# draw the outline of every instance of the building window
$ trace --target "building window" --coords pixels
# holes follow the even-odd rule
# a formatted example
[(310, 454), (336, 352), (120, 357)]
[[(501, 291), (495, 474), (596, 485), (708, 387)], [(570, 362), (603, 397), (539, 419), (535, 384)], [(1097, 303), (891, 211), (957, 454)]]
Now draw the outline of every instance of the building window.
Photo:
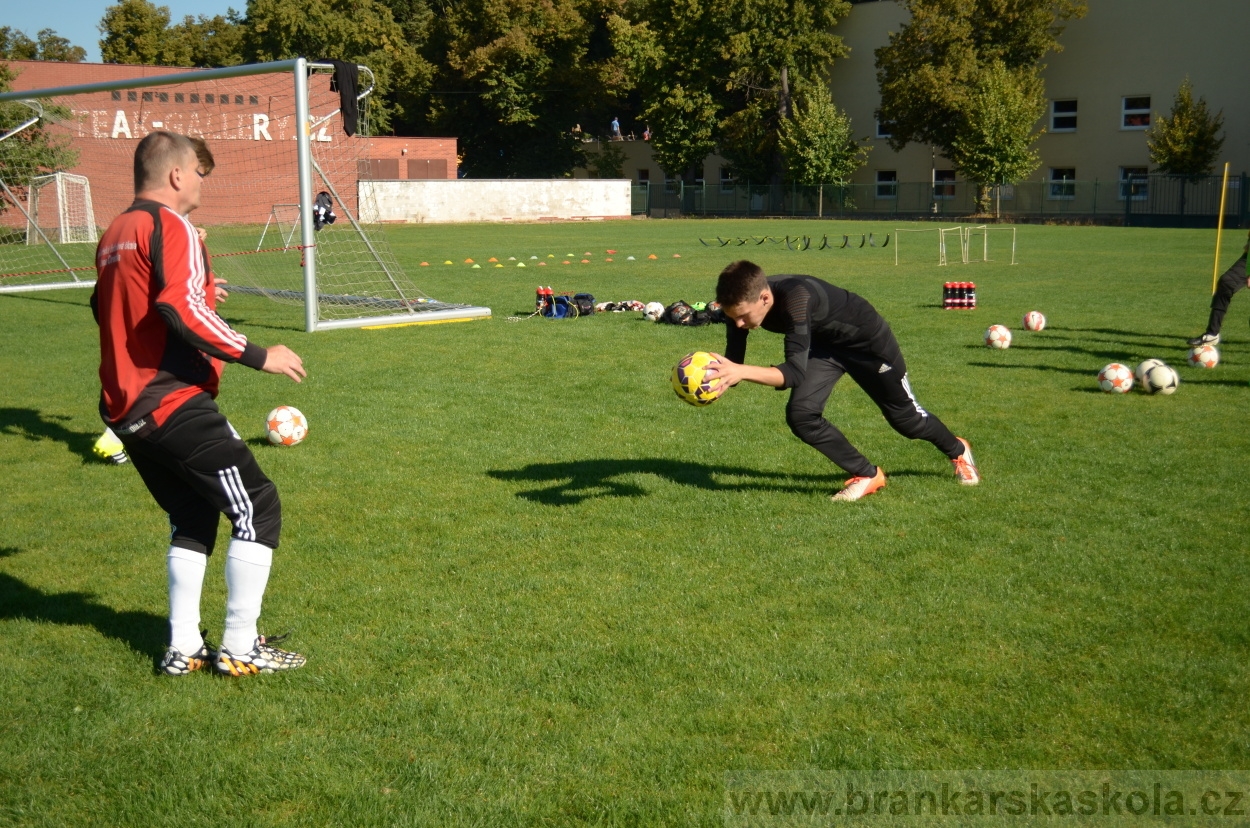
[(1051, 115), (1051, 132), (1074, 132), (1077, 128), (1077, 100), (1052, 100)]
[(214, 103), (214, 93), (206, 93), (204, 97), (205, 103), (210, 104)]
[(1148, 193), (1148, 167), (1120, 167), (1119, 193), (1118, 198), (1122, 200), (1129, 198), (1135, 201), (1146, 200)]
[(176, 103), (184, 103), (184, 93), (174, 93), (174, 99)]
[(200, 93), (190, 93), (190, 103), (200, 103)]
[(893, 170), (878, 170), (876, 173), (876, 198), (881, 199), (892, 199), (897, 197), (897, 171)]
[(137, 92), (133, 91), (127, 91), (126, 96), (127, 101), (133, 102), (138, 100)]
[(732, 174), (729, 169), (725, 167), (721, 167), (720, 172), (720, 188), (722, 193), (730, 193), (734, 192), (735, 186), (735, 181)]
[(249, 98), (249, 104), (255, 106), (253, 105), (258, 105), (258, 96), (252, 95)]
[(935, 170), (933, 184), (933, 196), (935, 200), (947, 200), (955, 198), (955, 171), (951, 170)]
[(1050, 178), (1049, 199), (1069, 200), (1075, 198), (1075, 185), (1076, 173), (1075, 168), (1050, 168)]
[(892, 137), (892, 128), (888, 123), (884, 124), (878, 119), (876, 123), (875, 137), (880, 138), (888, 138)]
[(159, 101), (167, 103), (169, 99), (169, 94), (166, 92), (159, 92), (158, 97)]
[(121, 101), (121, 91), (111, 91), (111, 99), (115, 101)]
[(153, 101), (153, 93), (149, 91), (142, 92), (142, 101), (149, 102)]
[(1122, 129), (1145, 129), (1149, 127), (1151, 122), (1151, 96), (1135, 96), (1133, 97), (1123, 97), (1122, 102)]
[(242, 95), (236, 95), (234, 99), (235, 105), (243, 105), (244, 99)]
[(637, 180), (640, 185), (649, 185), (650, 182), (649, 169), (643, 168), (639, 168), (637, 171)]

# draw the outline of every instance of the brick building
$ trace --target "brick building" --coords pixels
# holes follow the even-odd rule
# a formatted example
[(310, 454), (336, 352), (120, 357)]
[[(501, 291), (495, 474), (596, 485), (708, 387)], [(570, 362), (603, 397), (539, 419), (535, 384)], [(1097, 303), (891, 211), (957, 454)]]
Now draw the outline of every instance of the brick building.
[[(197, 225), (264, 223), (274, 205), (298, 202), (293, 83), (289, 72), (74, 96), (58, 101), (65, 108), (50, 131), (64, 134), (78, 154), (78, 165), (69, 171), (89, 178), (97, 225), (105, 226), (131, 202), (133, 194), (132, 162), (134, 146), (155, 128), (205, 137), (218, 165), (204, 185), (204, 204), (196, 214)], [(337, 115), (314, 131), (313, 154), (344, 201), (354, 207), (359, 179), (455, 179), (457, 141), (453, 138), (348, 137)], [(165, 67), (35, 61), (8, 61), (16, 77), (12, 89), (18, 91), (172, 75), (196, 70)], [(338, 108), (339, 93), (329, 90), (328, 75), (315, 75), (309, 80), (310, 108), (313, 120)], [(314, 175), (314, 191), (326, 188)]]

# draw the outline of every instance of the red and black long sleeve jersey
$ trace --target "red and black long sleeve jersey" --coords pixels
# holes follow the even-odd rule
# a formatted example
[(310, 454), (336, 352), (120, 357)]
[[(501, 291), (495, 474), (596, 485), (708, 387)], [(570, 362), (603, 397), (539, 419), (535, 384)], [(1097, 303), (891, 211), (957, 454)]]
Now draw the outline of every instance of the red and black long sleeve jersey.
[(90, 301), (100, 330), (101, 358), (101, 415), (111, 426), (124, 428), (150, 415), (158, 427), (183, 403), (202, 392), (217, 396), (223, 361), (238, 362), (260, 370), (268, 352), (248, 342), (245, 336), (231, 328), (215, 311), (216, 300), (207, 251), (189, 220), (154, 201), (138, 200), (112, 223), (100, 241), (96, 252), (97, 285)]

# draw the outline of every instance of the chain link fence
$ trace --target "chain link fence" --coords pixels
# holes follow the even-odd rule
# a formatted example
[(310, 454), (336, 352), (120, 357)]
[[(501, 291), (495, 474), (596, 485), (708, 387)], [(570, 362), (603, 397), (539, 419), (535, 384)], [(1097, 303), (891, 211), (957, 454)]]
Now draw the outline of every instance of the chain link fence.
[[(669, 180), (663, 183), (634, 185), (632, 197), (634, 214), (653, 216), (860, 218), (864, 219), (962, 217), (976, 214), (976, 186), (965, 182), (898, 182), (863, 185), (827, 185), (819, 188), (796, 185), (767, 185)], [(1012, 221), (1088, 221), (1129, 226), (1179, 227), (1214, 227), (1219, 213), (1222, 176), (1187, 178), (1162, 174), (1117, 181), (1029, 181), (992, 188), (990, 213)], [(1245, 173), (1230, 178), (1224, 220), (1226, 227), (1243, 226), (1250, 217), (1250, 182)]]

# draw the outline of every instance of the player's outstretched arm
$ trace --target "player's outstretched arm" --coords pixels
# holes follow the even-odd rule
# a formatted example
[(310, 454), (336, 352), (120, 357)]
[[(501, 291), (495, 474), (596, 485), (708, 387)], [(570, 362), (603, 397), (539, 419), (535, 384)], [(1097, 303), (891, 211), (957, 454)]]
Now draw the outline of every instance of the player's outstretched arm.
[(712, 378), (718, 376), (724, 379), (731, 386), (735, 385), (742, 381), (747, 381), (779, 389), (785, 387), (785, 378), (781, 371), (774, 367), (756, 366), (732, 362), (723, 356), (715, 353), (711, 355), (717, 360), (705, 369), (705, 377)]
[(307, 376), (300, 357), (286, 346), (278, 344), (268, 348), (264, 364), (262, 370), (267, 373), (276, 374), (284, 374), (297, 383), (302, 382), (302, 378)]

